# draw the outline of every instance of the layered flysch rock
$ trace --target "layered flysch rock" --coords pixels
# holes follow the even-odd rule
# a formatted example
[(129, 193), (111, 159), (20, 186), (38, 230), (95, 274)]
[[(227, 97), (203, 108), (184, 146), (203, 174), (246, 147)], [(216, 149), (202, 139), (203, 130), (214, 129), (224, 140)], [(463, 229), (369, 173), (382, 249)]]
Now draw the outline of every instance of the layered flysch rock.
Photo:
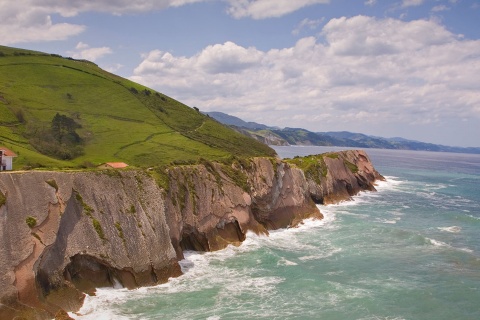
[(163, 173), (168, 182), (163, 189), (148, 171), (50, 172), (6, 172), (0, 174), (0, 285), (0, 319), (23, 317), (27, 319), (49, 319), (62, 310), (78, 310), (86, 294), (93, 294), (96, 287), (125, 287), (130, 288), (161, 283), (182, 273), (178, 263), (186, 249), (204, 251), (219, 250), (230, 244), (239, 244), (245, 239), (247, 231), (268, 235), (268, 230), (296, 225), (306, 218), (322, 218), (315, 203), (330, 203), (347, 199), (362, 190), (375, 190), (373, 183), (378, 179), (383, 179), (374, 168), (363, 151), (349, 151), (321, 157), (322, 170), (317, 175), (307, 174), (296, 166), (277, 159), (257, 158), (250, 160), (236, 160), (230, 165), (207, 162), (197, 165), (172, 167)]

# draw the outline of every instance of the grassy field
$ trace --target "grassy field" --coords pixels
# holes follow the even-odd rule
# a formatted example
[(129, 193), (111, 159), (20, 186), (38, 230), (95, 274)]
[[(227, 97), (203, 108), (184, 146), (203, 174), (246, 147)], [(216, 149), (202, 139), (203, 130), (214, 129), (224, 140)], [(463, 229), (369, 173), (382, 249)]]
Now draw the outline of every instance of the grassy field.
[[(90, 62), (30, 51), (0, 46), (0, 143), (18, 154), (14, 165), (15, 169), (42, 167), (51, 168), (75, 168), (98, 165), (105, 162), (122, 161), (136, 167), (144, 167), (184, 162), (194, 162), (201, 158), (212, 160), (222, 160), (230, 157), (273, 156), (273, 150), (222, 125), (199, 112), (163, 94), (102, 70)], [(34, 143), (52, 126), (52, 120), (57, 113), (69, 117), (82, 127), (75, 130), (81, 138), (83, 154), (72, 159), (55, 158), (39, 151), (39, 145)]]

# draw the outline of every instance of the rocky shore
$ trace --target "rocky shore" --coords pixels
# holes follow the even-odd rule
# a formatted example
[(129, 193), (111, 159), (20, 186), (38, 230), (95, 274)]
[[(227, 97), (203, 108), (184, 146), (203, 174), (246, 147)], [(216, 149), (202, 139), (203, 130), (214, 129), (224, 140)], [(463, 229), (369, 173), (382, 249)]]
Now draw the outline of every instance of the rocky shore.
[(306, 172), (293, 163), (271, 158), (258, 158), (234, 161), (229, 165), (207, 162), (196, 165), (170, 167), (161, 173), (163, 183), (159, 183), (159, 177), (147, 170), (64, 172), (1, 172), (0, 177), (0, 270), (0, 319), (47, 319), (80, 309), (86, 294), (94, 294), (97, 287), (119, 287), (134, 288), (162, 283), (181, 274), (178, 261), (182, 259), (184, 250), (210, 251), (219, 250), (230, 244), (238, 245), (245, 239), (247, 231), (268, 235), (268, 230), (295, 226), (307, 218), (323, 218), (315, 203), (333, 203), (345, 200), (363, 190), (375, 191), (374, 182), (383, 178), (374, 168), (364, 151), (349, 150), (316, 158), (323, 170)]

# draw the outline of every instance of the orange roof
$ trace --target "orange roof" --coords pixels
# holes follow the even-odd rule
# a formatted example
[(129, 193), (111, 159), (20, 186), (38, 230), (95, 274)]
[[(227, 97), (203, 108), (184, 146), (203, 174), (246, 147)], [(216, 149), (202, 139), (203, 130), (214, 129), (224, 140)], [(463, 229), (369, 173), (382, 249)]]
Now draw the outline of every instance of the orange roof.
[(122, 168), (124, 168), (128, 166), (128, 164), (121, 162), (107, 162), (106, 165), (113, 168), (117, 169)]
[(3, 151), (4, 156), (17, 157), (17, 155), (12, 151), (8, 149), (3, 146), (0, 146), (0, 150)]

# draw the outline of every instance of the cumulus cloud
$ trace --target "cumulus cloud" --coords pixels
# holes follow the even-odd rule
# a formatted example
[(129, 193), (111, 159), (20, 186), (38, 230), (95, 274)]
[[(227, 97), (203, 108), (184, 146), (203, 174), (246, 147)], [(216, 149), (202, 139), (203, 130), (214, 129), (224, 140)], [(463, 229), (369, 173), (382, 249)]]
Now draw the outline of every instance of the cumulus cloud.
[(112, 50), (108, 47), (103, 47), (91, 48), (89, 45), (82, 42), (79, 42), (76, 47), (75, 49), (77, 50), (68, 52), (73, 58), (78, 59), (85, 59), (91, 61), (95, 61), (100, 58), (108, 54), (112, 54)]
[(302, 38), (293, 47), (263, 51), (253, 48), (245, 48), (231, 42), (209, 46), (191, 57), (179, 56), (158, 50), (147, 53), (141, 63), (134, 71), (132, 79), (172, 96), (192, 106), (196, 106), (206, 111), (224, 111), (254, 121), (281, 126), (295, 126), (320, 131), (340, 122), (348, 131), (360, 124), (378, 126), (379, 119), (387, 126), (394, 124), (408, 126), (446, 123), (452, 119), (480, 119), (480, 84), (478, 80), (480, 65), (480, 41), (464, 39), (453, 34), (435, 21), (418, 20), (409, 22), (393, 19), (378, 19), (361, 16), (333, 19), (323, 27), (320, 38), (310, 37)]
[(198, 57), (198, 66), (206, 72), (211, 74), (226, 73), (236, 73), (253, 66), (261, 59), (261, 53), (254, 48), (244, 48), (232, 42), (226, 42), (226, 44), (209, 46), (201, 52), (201, 53)]
[(277, 0), (273, 1), (269, 0), (228, 0), (229, 6), (227, 12), (236, 18), (250, 17), (254, 19), (263, 19), (267, 18), (280, 17), (298, 10), (302, 8), (316, 4), (325, 4), (330, 2), (330, 0), (297, 0), (293, 1), (289, 0)]

